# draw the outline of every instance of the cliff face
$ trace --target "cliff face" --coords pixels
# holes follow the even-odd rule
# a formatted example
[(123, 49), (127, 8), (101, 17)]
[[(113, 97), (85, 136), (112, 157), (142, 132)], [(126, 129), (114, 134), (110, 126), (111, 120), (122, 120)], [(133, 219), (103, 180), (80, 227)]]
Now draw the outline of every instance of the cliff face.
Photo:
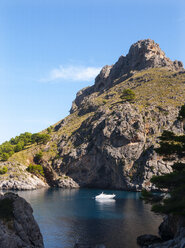
[[(154, 175), (169, 172), (171, 168), (170, 164), (162, 160), (163, 159), (155, 154), (154, 149), (157, 145), (157, 138), (164, 129), (171, 130), (177, 133), (182, 133), (182, 126), (176, 120), (179, 108), (184, 103), (185, 95), (185, 73), (182, 63), (178, 61), (172, 62), (164, 53), (154, 41), (147, 39), (138, 42), (132, 45), (127, 56), (121, 56), (117, 62), (111, 66), (105, 66), (95, 80), (95, 84), (78, 92), (77, 96), (72, 105), (71, 114), (63, 120), (54, 125), (51, 134), (51, 141), (44, 145), (34, 146), (26, 150), (13, 155), (9, 162), (17, 161), (25, 166), (32, 162), (35, 153), (42, 149), (43, 153), (42, 164), (45, 170), (46, 181), (52, 186), (65, 187), (90, 187), (111, 188), (131, 190), (140, 190), (143, 188), (152, 189), (153, 187), (150, 183), (150, 178)], [(132, 102), (122, 98), (123, 89), (130, 89), (135, 93), (135, 98)]]
[(130, 47), (129, 53), (125, 56), (122, 55), (114, 65), (110, 66), (106, 65), (101, 71), (99, 75), (95, 78), (95, 84), (91, 87), (86, 88), (83, 90), (78, 92), (77, 96), (73, 104), (71, 109), (71, 113), (72, 113), (82, 106), (80, 105), (94, 92), (102, 92), (103, 90), (107, 90), (115, 85), (131, 76), (135, 73), (142, 70), (146, 70), (150, 68), (164, 68), (171, 71), (176, 71), (183, 70), (183, 66), (182, 62), (176, 60), (172, 61), (166, 57), (164, 52), (160, 49), (159, 45), (150, 39), (145, 39), (147, 40), (142, 40), (137, 42)]
[(15, 194), (11, 193), (7, 193), (0, 196), (0, 247), (5, 248), (17, 248), (21, 247), (30, 248), (44, 248), (43, 239), (38, 226), (32, 214), (33, 211), (30, 205), (22, 198)]

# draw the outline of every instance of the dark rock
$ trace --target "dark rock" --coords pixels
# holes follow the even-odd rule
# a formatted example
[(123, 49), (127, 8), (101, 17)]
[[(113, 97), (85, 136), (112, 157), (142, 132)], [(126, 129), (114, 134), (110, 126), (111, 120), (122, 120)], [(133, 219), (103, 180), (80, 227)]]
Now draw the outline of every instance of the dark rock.
[(74, 247), (75, 248), (106, 248), (106, 246), (102, 244), (97, 244), (91, 245), (93, 244), (88, 244), (76, 243)]
[(180, 227), (185, 227), (185, 220), (182, 216), (181, 218), (178, 216), (169, 215), (165, 217), (162, 223), (160, 224), (159, 229), (159, 233), (162, 239), (165, 240), (169, 240), (174, 238), (178, 231)]
[[(162, 239), (159, 241), (153, 242), (149, 244), (145, 243), (145, 235), (140, 236), (137, 240), (139, 245), (140, 245), (144, 248), (184, 248), (185, 246), (185, 218), (182, 216), (174, 216), (170, 215), (165, 217), (163, 222), (162, 223), (159, 228), (159, 235), (160, 233)], [(149, 240), (150, 242), (150, 237), (151, 235), (146, 235), (146, 241)], [(152, 235), (154, 237), (154, 241), (156, 236), (155, 236)]]
[(155, 243), (159, 243), (162, 242), (162, 239), (157, 236), (148, 234), (144, 234), (146, 235), (142, 235), (137, 238), (137, 244), (141, 246), (148, 246)]
[(38, 226), (33, 216), (33, 211), (29, 203), (27, 203), (24, 199), (13, 193), (7, 193), (0, 197), (0, 203), (6, 204), (6, 209), (8, 209), (8, 212), (2, 212), (3, 210), (1, 208), (0, 221), (0, 248), (18, 248), (22, 247), (29, 248), (44, 248), (43, 239)]

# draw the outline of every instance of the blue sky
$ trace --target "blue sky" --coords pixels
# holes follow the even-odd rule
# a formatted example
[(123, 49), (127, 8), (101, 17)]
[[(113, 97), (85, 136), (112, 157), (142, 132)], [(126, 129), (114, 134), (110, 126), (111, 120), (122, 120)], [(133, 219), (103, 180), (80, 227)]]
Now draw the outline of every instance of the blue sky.
[(0, 112), (1, 116), (0, 127), (0, 143), (25, 131), (38, 132), (68, 115), (70, 107), (77, 91), (86, 86), (93, 84), (94, 78), (102, 66), (115, 63), (120, 55), (128, 52), (130, 45), (138, 40), (148, 38), (154, 39), (172, 60), (176, 59), (181, 60), (185, 65), (185, 1), (155, 0), (0, 0), (0, 7)]

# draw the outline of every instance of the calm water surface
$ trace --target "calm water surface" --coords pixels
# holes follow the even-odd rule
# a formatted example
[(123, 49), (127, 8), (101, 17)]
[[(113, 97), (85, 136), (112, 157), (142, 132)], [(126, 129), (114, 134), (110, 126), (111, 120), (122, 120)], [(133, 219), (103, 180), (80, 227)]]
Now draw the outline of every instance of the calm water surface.
[(95, 200), (94, 197), (101, 192), (101, 190), (93, 189), (67, 190), (69, 189), (50, 189), (48, 190), (42, 189), (40, 190), (20, 192), (18, 194), (26, 199), (32, 206), (34, 211), (34, 215), (40, 227), (46, 248), (72, 248), (77, 240), (81, 243), (98, 244), (102, 244), (106, 245), (106, 248), (134, 248), (138, 247), (136, 243), (136, 236), (147, 233), (157, 234), (157, 228), (162, 219), (161, 217), (156, 215), (150, 211), (150, 206), (143, 203), (139, 198), (140, 194), (133, 192), (116, 191), (104, 190), (105, 193), (116, 193), (116, 199), (105, 202)]

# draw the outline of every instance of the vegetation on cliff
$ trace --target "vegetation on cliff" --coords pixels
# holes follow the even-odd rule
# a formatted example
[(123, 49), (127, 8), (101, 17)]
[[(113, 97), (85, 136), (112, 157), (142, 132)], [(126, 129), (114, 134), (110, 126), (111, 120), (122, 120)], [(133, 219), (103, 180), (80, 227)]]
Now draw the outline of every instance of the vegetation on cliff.
[(37, 176), (44, 176), (44, 171), (42, 166), (38, 164), (34, 165), (36, 164), (31, 164), (27, 167), (27, 171)]
[(5, 175), (10, 174), (11, 168), (15, 168), (15, 162), (20, 168), (22, 173), (23, 171), (28, 174), (26, 169), (30, 164), (35, 165), (39, 164), (44, 167), (44, 171), (48, 178), (52, 175), (49, 181), (51, 185), (56, 185), (59, 179), (66, 175), (82, 187), (99, 187), (136, 190), (141, 190), (142, 188), (153, 189), (150, 180), (152, 176), (169, 172), (171, 167), (168, 161), (163, 161), (161, 156), (157, 157), (154, 148), (157, 146), (158, 138), (164, 130), (176, 133), (180, 133), (182, 129), (178, 121), (173, 121), (176, 119), (180, 106), (184, 103), (185, 95), (185, 73), (182, 63), (175, 61), (174, 62), (167, 58), (156, 43), (148, 39), (135, 43), (131, 48), (127, 56), (121, 56), (117, 62), (112, 66), (105, 66), (95, 80), (95, 84), (78, 92), (76, 98), (73, 103), (69, 116), (55, 124), (38, 134), (33, 134), (25, 133), (7, 142), (3, 143), (0, 147), (0, 159), (9, 162), (1, 162), (3, 166), (7, 166), (8, 171)]
[(0, 160), (3, 161), (7, 161), (9, 157), (10, 157), (15, 153), (23, 150), (28, 148), (33, 144), (35, 143), (40, 144), (45, 144), (50, 140), (50, 136), (49, 134), (45, 134), (39, 133), (32, 134), (28, 132), (26, 132), (24, 133), (19, 135), (14, 138), (11, 138), (10, 141), (7, 141), (0, 145)]
[[(160, 148), (155, 149), (160, 155), (164, 156), (165, 160), (175, 161), (172, 166), (173, 172), (169, 173), (159, 176), (154, 176), (150, 181), (159, 189), (168, 189), (168, 195), (163, 198), (158, 197), (157, 200), (160, 202), (153, 204), (152, 210), (159, 213), (181, 215), (185, 216), (185, 194), (184, 196), (185, 188), (185, 161), (184, 163), (185, 155), (185, 131), (183, 135), (176, 135), (172, 132), (168, 131), (164, 131), (160, 138)], [(142, 195), (145, 200), (149, 200), (152, 202), (156, 201), (156, 196), (151, 193), (144, 191)], [(185, 120), (185, 104), (181, 109), (178, 117), (181, 121)]]

